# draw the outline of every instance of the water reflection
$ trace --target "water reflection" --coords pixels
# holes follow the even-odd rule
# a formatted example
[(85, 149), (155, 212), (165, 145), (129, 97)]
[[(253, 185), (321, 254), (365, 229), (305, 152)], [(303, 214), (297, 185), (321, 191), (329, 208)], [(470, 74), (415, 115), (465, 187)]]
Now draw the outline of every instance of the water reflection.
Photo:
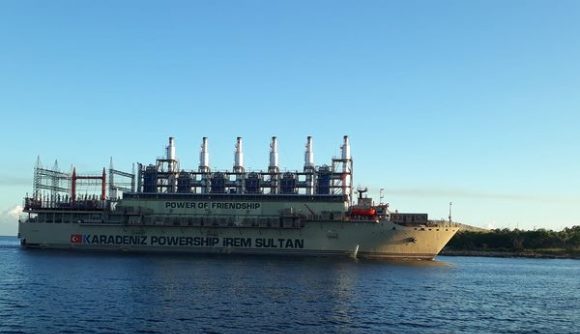
[(416, 267), (420, 268), (423, 267), (427, 268), (432, 267), (452, 267), (453, 263), (443, 260), (438, 257), (434, 260), (428, 260), (406, 259), (357, 259), (356, 262), (363, 264), (385, 264), (395, 266)]

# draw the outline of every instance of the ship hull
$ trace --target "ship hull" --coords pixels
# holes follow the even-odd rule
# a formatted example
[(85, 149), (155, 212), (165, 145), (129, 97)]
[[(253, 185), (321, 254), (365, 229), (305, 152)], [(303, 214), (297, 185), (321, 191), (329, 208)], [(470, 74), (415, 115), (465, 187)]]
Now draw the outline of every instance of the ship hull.
[(47, 248), (62, 249), (137, 252), (164, 252), (187, 253), (225, 254), (285, 255), (298, 256), (346, 256), (377, 259), (396, 259), (407, 258), (432, 260), (456, 232), (458, 228), (449, 226), (417, 227), (403, 226), (386, 221), (378, 223), (374, 222), (308, 221), (300, 228), (216, 227), (186, 226), (126, 225), (99, 223), (94, 224), (80, 223), (39, 223), (23, 222), (19, 223), (19, 236), (25, 248)]

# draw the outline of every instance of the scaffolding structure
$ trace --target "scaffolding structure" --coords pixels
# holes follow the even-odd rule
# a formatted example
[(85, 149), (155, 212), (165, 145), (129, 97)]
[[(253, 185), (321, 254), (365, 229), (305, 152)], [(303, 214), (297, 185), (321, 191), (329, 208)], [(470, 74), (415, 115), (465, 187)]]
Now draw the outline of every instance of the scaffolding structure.
[[(135, 182), (134, 174), (113, 169), (112, 165), (108, 172), (109, 176), (109, 182), (107, 183), (107, 172), (104, 167), (101, 173), (94, 173), (78, 174), (75, 167), (71, 167), (71, 173), (67, 173), (60, 170), (56, 160), (52, 169), (44, 168), (38, 157), (34, 170), (33, 195), (25, 198), (25, 208), (46, 209), (106, 209), (109, 200), (115, 201), (119, 199), (122, 192), (126, 192), (133, 191)], [(114, 176), (125, 178), (125, 182), (114, 182)], [(93, 189), (95, 188), (99, 189), (96, 193)], [(109, 193), (107, 196), (107, 184)]]
[(59, 170), (58, 163), (55, 159), (52, 169), (43, 168), (40, 158), (38, 156), (34, 171), (33, 199), (37, 201), (54, 201), (63, 197), (68, 197), (69, 191), (69, 185), (70, 175)]
[[(135, 167), (133, 164), (132, 173), (124, 172), (113, 168), (113, 164), (112, 157), (110, 161), (109, 172), (109, 179), (108, 186), (109, 184), (108, 194), (110, 199), (114, 201), (119, 200), (124, 192), (135, 192)], [(122, 179), (119, 181), (118, 179)]]

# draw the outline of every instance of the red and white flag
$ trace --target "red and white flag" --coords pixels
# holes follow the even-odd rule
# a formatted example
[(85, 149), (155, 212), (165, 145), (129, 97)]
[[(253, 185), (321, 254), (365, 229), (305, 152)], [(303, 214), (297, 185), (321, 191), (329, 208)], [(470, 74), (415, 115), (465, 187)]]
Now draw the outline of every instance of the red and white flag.
[(82, 242), (82, 235), (80, 234), (72, 234), (70, 238), (70, 242), (74, 244), (81, 244)]

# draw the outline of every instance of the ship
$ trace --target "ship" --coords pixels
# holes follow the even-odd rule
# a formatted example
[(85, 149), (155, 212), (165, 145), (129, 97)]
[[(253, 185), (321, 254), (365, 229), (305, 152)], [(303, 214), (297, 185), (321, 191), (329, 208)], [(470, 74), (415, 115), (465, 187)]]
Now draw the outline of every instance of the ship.
[(55, 161), (54, 168), (44, 168), (38, 159), (34, 172), (34, 188), (32, 194), (25, 197), (18, 235), (22, 247), (27, 248), (134, 252), (155, 252), (313, 256), (336, 256), (370, 259), (412, 259), (433, 260), (458, 230), (458, 226), (450, 220), (430, 220), (427, 214), (392, 211), (382, 197), (377, 204), (367, 196), (367, 188), (353, 188), (353, 167), (349, 137), (344, 135), (339, 156), (333, 157), (328, 164), (314, 165), (313, 140), (309, 135), (306, 142), (303, 170), (282, 171), (279, 165), (278, 140), (273, 136), (270, 145), (268, 170), (245, 171), (242, 137), (238, 137), (235, 144), (233, 170), (211, 170), (209, 160), (208, 137), (202, 138), (198, 169), (183, 170), (176, 155), (175, 139), (170, 137), (163, 155), (150, 164), (134, 163), (131, 173), (113, 169), (112, 158), (108, 171), (104, 167), (101, 173), (81, 174), (72, 166), (70, 172), (62, 172)]

